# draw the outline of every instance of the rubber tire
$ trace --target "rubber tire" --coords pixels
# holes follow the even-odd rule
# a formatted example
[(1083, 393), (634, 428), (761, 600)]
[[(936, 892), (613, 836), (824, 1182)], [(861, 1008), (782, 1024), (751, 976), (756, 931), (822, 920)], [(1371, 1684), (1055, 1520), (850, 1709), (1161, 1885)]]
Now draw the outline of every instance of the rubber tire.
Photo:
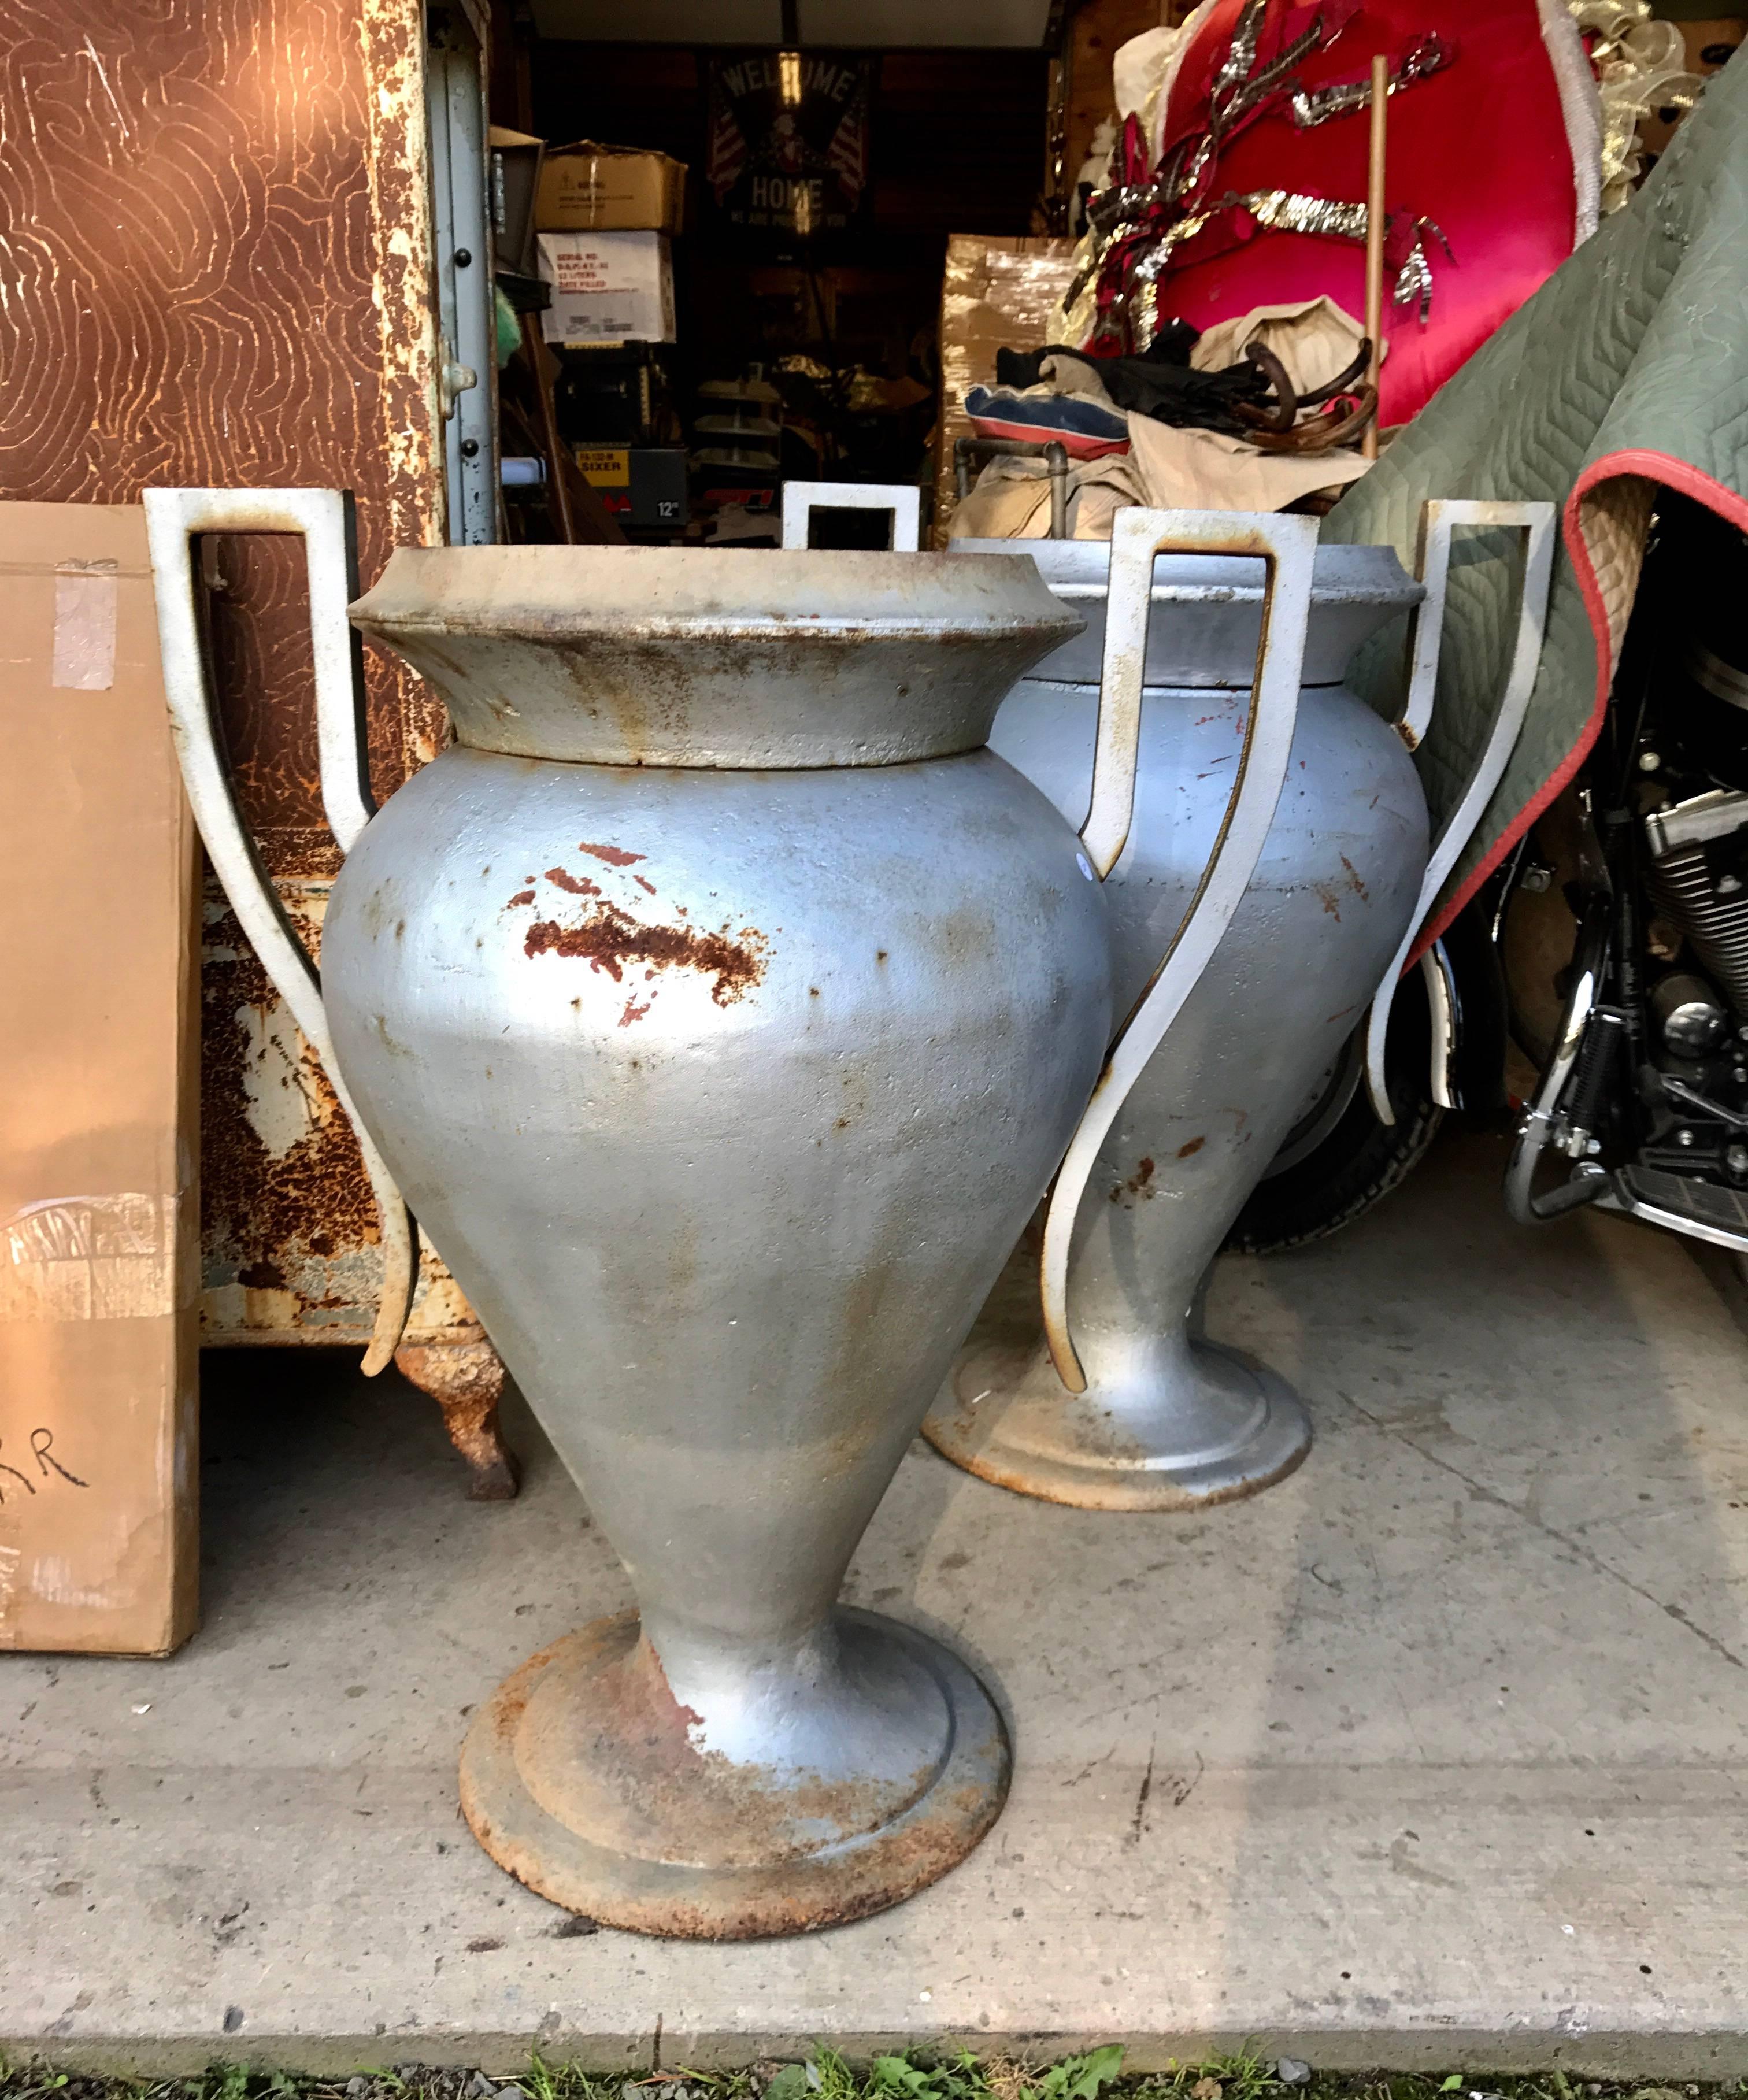
[(1406, 1179), (1428, 1149), (1444, 1117), (1430, 1093), (1430, 1018), (1421, 974), (1415, 969), (1401, 985), (1393, 1005), (1386, 1048), (1386, 1078), (1397, 1122), (1388, 1127), (1378, 1120), (1363, 1082), (1335, 1128), (1317, 1149), (1292, 1167), (1257, 1185), (1225, 1242), (1230, 1250), (1260, 1254), (1281, 1251), (1331, 1235), (1360, 1218)]

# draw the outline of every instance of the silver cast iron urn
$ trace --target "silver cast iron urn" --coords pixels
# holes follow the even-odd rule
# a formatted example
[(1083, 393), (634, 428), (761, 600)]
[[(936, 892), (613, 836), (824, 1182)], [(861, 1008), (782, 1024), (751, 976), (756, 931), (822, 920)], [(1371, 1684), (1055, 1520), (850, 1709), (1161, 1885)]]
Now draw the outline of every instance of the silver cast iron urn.
[[(1113, 542), (1026, 542), (1052, 590), (1089, 615), (1089, 626), (1017, 683), (998, 714), (991, 746), (1036, 783), (1071, 822), (1096, 798), (1101, 723), (1130, 705), (1138, 709), (1140, 753), (1131, 826), (1108, 876), (1119, 1016), (1143, 999), (1163, 948), (1204, 890), (1251, 740), (1263, 732), (1291, 744), (1246, 889), (1204, 970), (1145, 1060), (1118, 1046), (1053, 1192), (1044, 1226), (1024, 1235), (924, 1425), (938, 1450), (989, 1481), (1047, 1499), (1101, 1510), (1192, 1509), (1255, 1492), (1294, 1470), (1311, 1442), (1305, 1407), (1278, 1374), (1201, 1332), (1200, 1302), (1209, 1265), (1251, 1193), (1366, 1019), (1373, 1099), (1388, 1121), (1382, 1053), (1391, 993), (1419, 926), (1502, 771), (1526, 708), (1540, 641), (1552, 555), (1550, 505), (1450, 501), (1426, 505), (1418, 583), (1388, 548), (1334, 545), (1265, 562), (1247, 556), (1235, 530), (1221, 558), (1183, 558), (1135, 512), (1119, 513)], [(1526, 532), (1523, 618), (1507, 687), (1468, 788), (1432, 846), (1425, 796), (1410, 753), (1430, 719), (1454, 529), (1462, 525)], [(1415, 607), (1403, 716), (1388, 722), (1342, 682), (1357, 647)], [(1282, 532), (1303, 519), (1228, 520)], [(1004, 542), (959, 541), (967, 557)]]
[[(400, 549), (351, 620), (428, 677), (450, 707), (457, 740), (373, 815), (363, 793), (338, 496), (156, 492), (148, 501), (168, 686), (188, 780), (212, 856), (363, 1131), (385, 1214), (393, 1295), (371, 1357), (382, 1361), (406, 1302), (399, 1191), (452, 1269), (633, 1578), (638, 1609), (587, 1626), (526, 1661), (475, 1718), (461, 1756), (461, 1806), (488, 1852), (552, 1901), (612, 1925), (686, 1937), (738, 1938), (806, 1930), (876, 1911), (936, 1879), (978, 1842), (1004, 1799), (1010, 1754), (997, 1708), (963, 1661), (921, 1632), (836, 1601), (850, 1556), (1005, 1257), (1047, 1185), (1096, 1079), (1111, 1021), (1105, 903), (1074, 829), (986, 743), (996, 706), (1017, 677), (1079, 625), (1023, 558), (531, 547)], [(325, 793), (346, 858), (324, 922), (320, 988), (250, 867), (202, 692), (188, 553), (192, 532), (299, 530), (309, 547)]]

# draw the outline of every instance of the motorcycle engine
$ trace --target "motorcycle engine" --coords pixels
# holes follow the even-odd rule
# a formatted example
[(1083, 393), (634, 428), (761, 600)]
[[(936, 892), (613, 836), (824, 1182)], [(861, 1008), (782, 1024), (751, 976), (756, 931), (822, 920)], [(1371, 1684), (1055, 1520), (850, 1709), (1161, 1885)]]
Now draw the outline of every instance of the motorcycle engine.
[(1697, 1207), (1720, 1226), (1737, 1230), (1748, 1217), (1733, 1192), (1748, 1189), (1748, 540), (1700, 506), (1681, 503), (1664, 522), (1657, 561), (1655, 624), (1636, 730), (1630, 743), (1631, 783), (1622, 798), (1634, 818), (1645, 898), (1635, 917), (1640, 955), (1621, 955), (1616, 991), (1637, 1006), (1640, 1104), (1635, 1159), (1624, 1170), (1635, 1193), (1653, 1203), (1671, 1201), (1668, 1176), (1686, 1184), (1684, 1210)]

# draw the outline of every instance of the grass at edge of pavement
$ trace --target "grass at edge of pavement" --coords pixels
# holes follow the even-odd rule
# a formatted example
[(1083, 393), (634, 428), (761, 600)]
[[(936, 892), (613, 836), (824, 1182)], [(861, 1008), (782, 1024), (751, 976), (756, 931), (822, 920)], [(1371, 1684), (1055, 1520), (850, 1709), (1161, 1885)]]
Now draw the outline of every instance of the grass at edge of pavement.
[(369, 2067), (348, 2079), (261, 2071), (217, 2062), (201, 2076), (153, 2080), (64, 2072), (46, 2063), (0, 2064), (0, 2100), (1700, 2100), (1748, 2093), (1748, 2080), (1703, 2085), (1569, 2080), (1557, 2070), (1533, 2076), (1311, 2072), (1248, 2055), (1171, 2067), (1163, 2073), (1125, 2076), (1119, 2046), (1050, 2062), (915, 2050), (857, 2066), (823, 2047), (801, 2062), (764, 2062), (731, 2071), (704, 2072), (684, 2068), (603, 2076), (534, 2057), (527, 2070), (511, 2078), (465, 2067)]

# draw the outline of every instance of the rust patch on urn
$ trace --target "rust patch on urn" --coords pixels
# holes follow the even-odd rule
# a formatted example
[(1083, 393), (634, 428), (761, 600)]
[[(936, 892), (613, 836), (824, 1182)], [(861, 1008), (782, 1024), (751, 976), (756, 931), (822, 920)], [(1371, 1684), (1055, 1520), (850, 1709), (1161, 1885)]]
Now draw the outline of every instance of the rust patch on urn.
[(580, 841), (577, 849), (612, 867), (626, 867), (648, 858), (647, 855), (629, 852), (610, 845)]
[[(603, 893), (598, 885), (585, 878), (580, 879), (572, 876), (563, 867), (555, 867), (545, 871), (545, 880), (567, 893), (586, 896), (599, 896)], [(523, 901), (532, 901), (532, 894), (531, 891)]]
[[(1158, 1192), (1152, 1185), (1157, 1167), (1152, 1157), (1143, 1156), (1134, 1171), (1125, 1180), (1119, 1182), (1109, 1193), (1111, 1203), (1120, 1203), (1125, 1194), (1132, 1199), (1139, 1198), (1151, 1200)], [(1180, 1158), (1198, 1149), (1203, 1140), (1198, 1138), (1178, 1153)]]
[(523, 951), (531, 958), (545, 954), (585, 960), (619, 983), (627, 964), (642, 963), (656, 968), (689, 968), (713, 977), (712, 1000), (722, 1008), (735, 1002), (761, 981), (766, 966), (766, 939), (757, 929), (745, 927), (732, 937), (726, 929), (711, 933), (693, 926), (642, 924), (612, 902), (603, 899), (580, 925), (561, 927), (555, 920), (538, 920), (527, 929)]

